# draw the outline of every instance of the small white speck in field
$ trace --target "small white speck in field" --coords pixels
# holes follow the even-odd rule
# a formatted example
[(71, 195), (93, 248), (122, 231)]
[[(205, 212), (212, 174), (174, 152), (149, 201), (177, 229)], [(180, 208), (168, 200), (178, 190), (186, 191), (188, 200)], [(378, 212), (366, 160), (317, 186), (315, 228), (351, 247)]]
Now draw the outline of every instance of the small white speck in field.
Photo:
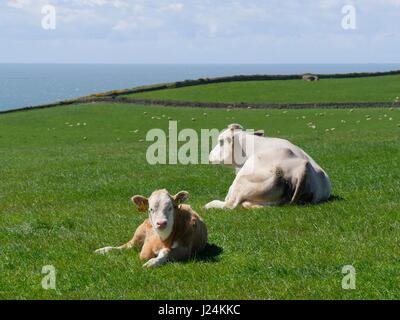
[(147, 112), (142, 113), (145, 115), (146, 115), (149, 113)]
[(337, 130), (334, 128), (329, 129), (332, 131), (333, 131)]
[(207, 116), (207, 113), (203, 113), (204, 116)]
[(392, 121), (393, 119), (394, 118), (389, 118), (389, 121)]
[(87, 140), (87, 137), (83, 137), (83, 140)]
[(193, 118), (190, 120), (195, 121), (196, 121), (196, 118)]

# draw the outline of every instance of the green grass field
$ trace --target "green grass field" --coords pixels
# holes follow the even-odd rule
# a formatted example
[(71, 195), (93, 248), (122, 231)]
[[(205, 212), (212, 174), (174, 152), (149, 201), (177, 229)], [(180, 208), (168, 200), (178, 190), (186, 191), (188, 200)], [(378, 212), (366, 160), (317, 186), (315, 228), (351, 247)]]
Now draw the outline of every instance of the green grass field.
[(396, 98), (400, 96), (400, 75), (388, 76), (361, 78), (337, 79), (324, 79), (318, 82), (307, 82), (303, 80), (265, 81), (230, 82), (195, 86), (133, 94), (129, 95), (129, 97), (141, 99), (150, 99), (180, 101), (235, 103), (323, 103), (358, 102), (393, 102)]
[[(230, 110), (149, 107), (130, 105), (87, 104), (0, 115), (0, 299), (9, 299), (256, 299), (400, 299), (399, 247), (400, 243), (400, 167), (400, 110), (378, 109), (334, 110)], [(150, 166), (145, 159), (146, 148), (152, 143), (143, 141), (149, 128), (168, 128), (168, 117), (179, 120), (178, 128), (222, 128), (235, 121), (249, 128), (264, 129), (268, 135), (286, 138), (302, 147), (328, 171), (333, 183), (335, 200), (322, 205), (273, 207), (255, 211), (206, 211), (201, 208), (208, 200), (223, 199), (234, 177), (234, 172), (223, 167), (200, 165), (180, 165)], [(96, 248), (125, 243), (146, 216), (138, 213), (129, 200), (133, 194), (149, 194), (158, 188), (166, 188), (172, 193), (185, 189), (191, 193), (190, 203), (205, 220), (209, 227), (210, 243), (214, 245), (202, 258), (186, 263), (172, 263), (155, 270), (143, 270), (137, 250), (100, 256), (93, 253)], [(239, 101), (240, 93), (235, 91), (230, 97), (217, 90), (218, 86), (207, 86), (151, 93), (181, 99), (210, 99), (213, 94), (220, 101), (234, 96)], [(282, 97), (271, 88), (278, 88), (281, 83), (250, 83), (240, 92), (263, 92), (277, 102), (286, 97), (293, 100), (297, 90), (290, 90)], [(46, 291), (41, 288), (42, 268), (51, 264), (57, 269), (57, 291)], [(344, 265), (353, 265), (357, 272), (357, 290), (342, 290), (342, 269)], [(290, 82), (290, 86), (333, 88), (334, 80), (315, 83)], [(309, 102), (317, 97), (335, 101), (348, 98), (332, 91), (328, 96), (310, 95)], [(392, 100), (394, 92), (388, 89), (373, 100)], [(263, 94), (248, 94), (246, 98), (263, 101)], [(364, 90), (365, 96), (372, 98), (371, 90)], [(237, 84), (225, 84), (231, 87), (233, 91)], [(383, 82), (375, 78), (377, 87)], [(194, 94), (204, 89), (202, 96)], [(311, 121), (316, 128), (310, 128)]]

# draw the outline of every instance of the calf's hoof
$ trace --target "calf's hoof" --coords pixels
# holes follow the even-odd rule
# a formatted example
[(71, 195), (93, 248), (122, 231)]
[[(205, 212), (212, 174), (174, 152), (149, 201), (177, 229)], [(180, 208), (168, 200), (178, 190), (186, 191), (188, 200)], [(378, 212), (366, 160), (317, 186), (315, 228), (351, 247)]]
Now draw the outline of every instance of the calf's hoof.
[(152, 258), (154, 259), (151, 259), (143, 265), (143, 268), (153, 268), (159, 266), (160, 264), (157, 258)]

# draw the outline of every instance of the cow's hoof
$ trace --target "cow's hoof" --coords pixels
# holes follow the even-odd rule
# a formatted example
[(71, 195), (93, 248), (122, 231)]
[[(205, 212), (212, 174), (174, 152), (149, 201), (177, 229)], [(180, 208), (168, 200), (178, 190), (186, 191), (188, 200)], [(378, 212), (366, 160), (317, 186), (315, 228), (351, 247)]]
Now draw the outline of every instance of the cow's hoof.
[(102, 248), (95, 251), (96, 254), (102, 254), (102, 255), (106, 254), (114, 249), (112, 248), (114, 247), (104, 247), (106, 248)]
[(207, 210), (214, 209), (223, 209), (225, 204), (224, 202), (217, 200), (213, 200), (215, 201), (210, 202), (207, 204), (206, 204), (204, 208)]

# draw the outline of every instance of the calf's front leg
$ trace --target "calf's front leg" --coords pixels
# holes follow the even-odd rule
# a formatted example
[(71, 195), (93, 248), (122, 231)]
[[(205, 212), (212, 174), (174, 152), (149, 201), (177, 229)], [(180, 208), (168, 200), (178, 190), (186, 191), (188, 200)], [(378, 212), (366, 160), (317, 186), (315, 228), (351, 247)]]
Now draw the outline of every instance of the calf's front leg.
[(186, 261), (190, 258), (191, 254), (191, 247), (174, 246), (173, 244), (172, 249), (163, 248), (160, 251), (157, 257), (149, 260), (147, 263), (142, 266), (146, 268), (156, 267), (160, 266), (170, 261)]
[(164, 248), (158, 253), (157, 257), (153, 258), (146, 262), (143, 266), (145, 268), (152, 268), (157, 267), (164, 264), (168, 262), (169, 257), (171, 249)]
[(143, 245), (146, 235), (146, 225), (144, 222), (142, 225), (138, 227), (132, 239), (127, 243), (118, 247), (110, 247), (112, 246), (102, 248), (95, 251), (95, 253), (100, 254), (106, 254), (111, 251), (115, 250), (119, 250), (130, 249), (134, 247)]

